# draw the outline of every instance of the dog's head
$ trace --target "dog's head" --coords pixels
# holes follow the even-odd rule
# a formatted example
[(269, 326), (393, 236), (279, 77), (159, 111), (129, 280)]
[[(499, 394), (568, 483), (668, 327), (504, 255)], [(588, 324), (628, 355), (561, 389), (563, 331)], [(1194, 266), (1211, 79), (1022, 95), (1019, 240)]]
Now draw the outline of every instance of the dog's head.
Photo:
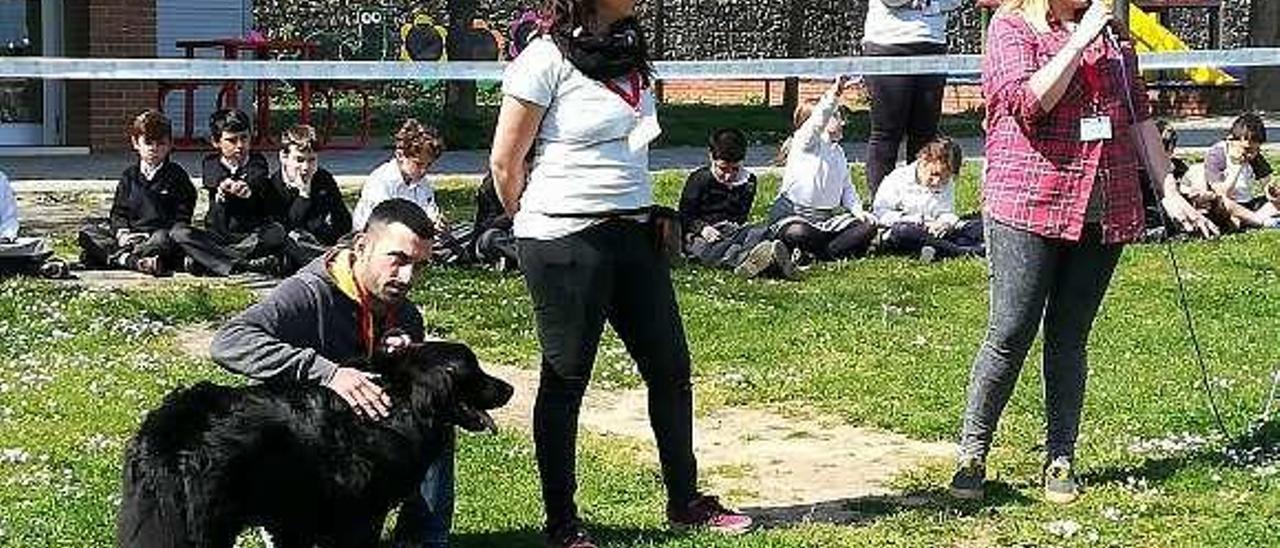
[(496, 430), (496, 425), (487, 411), (501, 407), (506, 404), (513, 394), (513, 387), (500, 379), (488, 375), (481, 369), (474, 353), (465, 345), (459, 343), (439, 341), (412, 344), (388, 354), (381, 354), (373, 360), (372, 368), (383, 376), (390, 385), (408, 388), (407, 395), (415, 413), (451, 423), (470, 431)]

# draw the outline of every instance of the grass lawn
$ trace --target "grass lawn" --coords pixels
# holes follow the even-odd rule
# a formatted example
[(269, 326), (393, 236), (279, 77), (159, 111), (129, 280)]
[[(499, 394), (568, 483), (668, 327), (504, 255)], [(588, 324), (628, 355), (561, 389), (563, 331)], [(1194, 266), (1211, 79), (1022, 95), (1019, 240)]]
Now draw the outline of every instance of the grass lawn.
[[(1034, 351), (1001, 426), (990, 469), (996, 483), (984, 504), (952, 503), (942, 491), (948, 468), (914, 469), (897, 480), (905, 496), (846, 501), (866, 519), (855, 524), (789, 523), (734, 540), (667, 534), (661, 519), (662, 497), (655, 463), (639, 458), (641, 443), (585, 435), (582, 444), (580, 500), (585, 516), (608, 546), (921, 546), (948, 545), (1280, 546), (1280, 478), (1275, 461), (1238, 467), (1223, 460), (1181, 322), (1163, 246), (1129, 246), (1096, 325), (1079, 459), (1089, 490), (1081, 501), (1066, 508), (1043, 503), (1037, 485), (1043, 426), (1038, 349)], [(694, 356), (699, 407), (769, 405), (781, 410), (818, 410), (857, 424), (878, 426), (929, 440), (951, 440), (958, 426), (970, 361), (986, 324), (986, 284), (984, 263), (969, 260), (923, 265), (895, 257), (816, 266), (801, 283), (739, 280), (725, 272), (685, 266), (674, 275)], [(224, 318), (252, 300), (243, 290), (189, 288), (132, 292), (101, 292), (28, 281), (0, 281), (0, 518), (0, 546), (110, 546), (122, 446), (141, 418), (171, 388), (205, 378), (236, 383), (211, 364), (182, 355), (174, 340), (177, 327)], [(1228, 425), (1236, 434), (1257, 415), (1280, 357), (1276, 334), (1280, 319), (1280, 233), (1256, 233), (1177, 246), (1199, 333)], [(455, 537), (460, 546), (537, 546), (540, 508), (530, 440), (525, 432), (509, 430), (498, 436), (465, 436), (459, 455), (460, 496)], [(415, 291), (431, 331), (471, 343), (485, 361), (533, 367), (538, 356), (529, 303), (520, 278), (479, 271), (434, 268)], [(637, 383), (619, 343), (609, 335), (598, 360), (596, 389)], [(471, 188), (461, 183), (446, 183), (438, 193), (453, 219), (467, 218)], [(976, 208), (976, 167), (967, 166), (960, 194), (963, 210)], [(658, 177), (659, 200), (673, 204), (683, 180), (680, 173)], [(761, 216), (777, 182), (764, 179), (755, 211)]]

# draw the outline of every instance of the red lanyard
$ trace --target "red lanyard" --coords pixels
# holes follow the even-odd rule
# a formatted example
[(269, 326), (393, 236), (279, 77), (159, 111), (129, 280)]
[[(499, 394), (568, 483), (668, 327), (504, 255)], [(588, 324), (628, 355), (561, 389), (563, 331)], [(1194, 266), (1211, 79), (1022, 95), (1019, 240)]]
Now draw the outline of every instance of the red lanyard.
[(1094, 56), (1091, 63), (1088, 59), (1088, 53), (1084, 54), (1082, 59), (1080, 68), (1089, 98), (1092, 104), (1092, 108), (1096, 110), (1101, 108), (1100, 100), (1105, 94), (1103, 87), (1107, 84), (1102, 73), (1101, 63), (1107, 60), (1108, 57), (1105, 51), (1101, 54)]
[(639, 72), (632, 72), (628, 77), (629, 86), (630, 90), (625, 90), (613, 81), (604, 82), (606, 87), (620, 97), (634, 110), (640, 110), (641, 94), (643, 90)]

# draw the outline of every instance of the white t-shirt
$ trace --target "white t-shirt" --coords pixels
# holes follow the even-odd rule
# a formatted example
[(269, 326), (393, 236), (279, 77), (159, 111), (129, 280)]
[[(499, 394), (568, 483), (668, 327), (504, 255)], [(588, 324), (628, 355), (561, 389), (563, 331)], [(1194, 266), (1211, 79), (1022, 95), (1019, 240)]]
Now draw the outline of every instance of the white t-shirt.
[(16, 198), (8, 179), (4, 173), (0, 171), (0, 237), (11, 239), (16, 239), (19, 229), (19, 219)]
[(813, 109), (809, 117), (793, 135), (790, 141), (779, 195), (785, 196), (794, 204), (807, 209), (830, 210), (842, 208), (854, 214), (862, 212), (862, 203), (851, 181), (847, 158), (841, 145), (831, 140), (826, 131), (827, 124), (834, 116), (838, 107), (838, 102), (834, 94), (828, 90)]
[[(599, 213), (640, 208), (652, 205), (652, 191), (648, 163), (648, 144), (658, 133), (654, 95), (650, 89), (641, 90), (638, 108), (633, 108), (619, 95), (601, 83), (586, 76), (568, 61), (549, 37), (535, 39), (506, 69), (503, 82), (503, 94), (546, 108), (536, 139), (533, 166), (520, 201), (520, 208), (513, 221), (513, 232), (516, 237), (549, 240), (572, 234), (603, 221), (595, 219), (553, 217), (547, 214)], [(623, 78), (614, 83), (625, 92), (631, 92), (629, 79)]]
[(962, 2), (958, 0), (934, 0), (921, 4), (917, 7), (910, 5), (891, 9), (881, 0), (869, 0), (866, 18), (864, 24), (863, 42), (868, 43), (889, 45), (900, 44), (927, 43), (947, 44), (946, 31), (949, 12), (958, 8)]
[(1235, 169), (1239, 169), (1239, 173), (1229, 190), (1229, 197), (1239, 203), (1245, 203), (1250, 201), (1254, 198), (1253, 187), (1259, 180), (1269, 178), (1272, 173), (1272, 168), (1263, 157), (1259, 156), (1249, 163), (1239, 164), (1231, 158), (1228, 151), (1229, 143), (1225, 141), (1219, 141), (1206, 152), (1203, 171), (1205, 182), (1209, 185), (1216, 185), (1225, 181), (1227, 174)]
[(877, 190), (873, 203), (872, 212), (882, 226), (890, 226), (900, 222), (921, 223), (941, 221), (953, 225), (960, 220), (954, 211), (954, 179), (947, 182), (937, 191), (933, 191), (918, 181), (918, 162), (913, 162), (897, 168), (884, 178)]
[(440, 212), (435, 199), (433, 188), (426, 176), (410, 183), (405, 182), (396, 160), (392, 158), (371, 173), (362, 188), (361, 195), (352, 215), (353, 219), (353, 230), (358, 231), (363, 230), (374, 208), (380, 203), (395, 198), (402, 198), (413, 202), (422, 207), (432, 221), (438, 223), (440, 218)]

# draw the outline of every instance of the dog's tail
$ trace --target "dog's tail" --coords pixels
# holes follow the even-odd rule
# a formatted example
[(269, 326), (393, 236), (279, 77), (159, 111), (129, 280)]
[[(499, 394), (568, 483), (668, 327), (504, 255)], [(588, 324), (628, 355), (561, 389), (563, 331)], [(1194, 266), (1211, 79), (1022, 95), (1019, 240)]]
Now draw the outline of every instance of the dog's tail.
[(122, 498), (117, 519), (117, 544), (119, 548), (182, 548), (190, 545), (187, 528), (186, 501), (183, 483), (175, 463), (153, 460), (146, 455), (142, 440), (135, 440), (127, 451), (123, 471)]

